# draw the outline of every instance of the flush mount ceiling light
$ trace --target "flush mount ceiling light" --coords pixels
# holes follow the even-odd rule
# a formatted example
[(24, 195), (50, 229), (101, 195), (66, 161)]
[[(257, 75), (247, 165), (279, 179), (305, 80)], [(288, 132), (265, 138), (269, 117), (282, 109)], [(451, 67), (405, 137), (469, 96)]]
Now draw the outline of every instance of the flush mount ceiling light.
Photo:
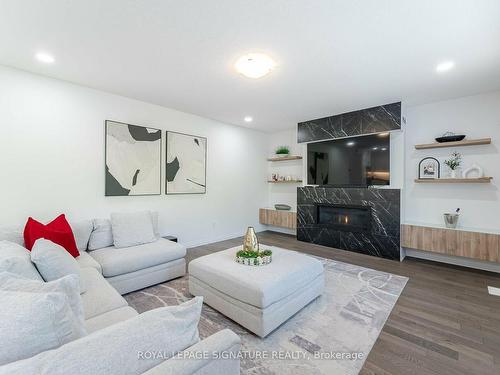
[(441, 73), (447, 72), (448, 71), (452, 69), (455, 65), (456, 64), (452, 61), (446, 61), (439, 63), (436, 67), (436, 72)]
[(262, 77), (270, 73), (272, 69), (277, 65), (268, 55), (257, 53), (249, 53), (239, 58), (234, 65), (236, 70), (241, 74), (249, 78), (257, 79)]
[(250, 116), (246, 116), (245, 118), (244, 116), (244, 121), (248, 123), (252, 122), (253, 120), (254, 119)]
[(38, 61), (43, 63), (50, 64), (55, 62), (55, 60), (53, 56), (45, 52), (40, 52), (36, 53), (35, 57)]

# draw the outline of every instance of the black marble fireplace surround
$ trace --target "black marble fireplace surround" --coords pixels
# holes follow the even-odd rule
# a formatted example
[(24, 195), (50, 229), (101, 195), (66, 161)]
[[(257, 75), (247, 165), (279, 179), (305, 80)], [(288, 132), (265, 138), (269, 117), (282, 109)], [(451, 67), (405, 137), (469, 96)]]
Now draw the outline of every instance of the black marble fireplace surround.
[(297, 188), (297, 240), (323, 245), (390, 259), (400, 259), (400, 189), (359, 188), (320, 187), (307, 186)]
[(298, 124), (298, 143), (331, 139), (337, 138), (363, 135), (400, 129), (402, 117), (401, 112), (401, 102), (398, 102), (384, 105), (318, 119), (303, 122)]

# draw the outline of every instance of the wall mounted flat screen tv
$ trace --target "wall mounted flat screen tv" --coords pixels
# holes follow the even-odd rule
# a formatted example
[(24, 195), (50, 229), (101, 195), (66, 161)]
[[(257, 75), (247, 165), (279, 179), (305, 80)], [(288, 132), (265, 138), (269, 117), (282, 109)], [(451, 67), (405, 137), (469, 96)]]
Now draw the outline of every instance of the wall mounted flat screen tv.
[(342, 187), (365, 187), (375, 185), (389, 185), (390, 181), (390, 133), (380, 133), (376, 134), (310, 143), (307, 146), (307, 184), (312, 185), (326, 185)]

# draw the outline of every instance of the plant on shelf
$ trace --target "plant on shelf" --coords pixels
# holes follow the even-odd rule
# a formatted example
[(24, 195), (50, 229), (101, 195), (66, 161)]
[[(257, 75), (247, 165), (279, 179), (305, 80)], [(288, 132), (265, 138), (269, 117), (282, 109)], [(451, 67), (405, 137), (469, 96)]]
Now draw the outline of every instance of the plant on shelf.
[(289, 155), (290, 154), (290, 150), (288, 146), (280, 146), (276, 149), (275, 154), (279, 157), (285, 157)]
[(455, 151), (451, 153), (451, 158), (444, 161), (446, 162), (444, 162), (451, 170), (451, 178), (457, 178), (457, 170), (460, 166), (462, 161), (462, 157), (460, 153), (459, 153)]

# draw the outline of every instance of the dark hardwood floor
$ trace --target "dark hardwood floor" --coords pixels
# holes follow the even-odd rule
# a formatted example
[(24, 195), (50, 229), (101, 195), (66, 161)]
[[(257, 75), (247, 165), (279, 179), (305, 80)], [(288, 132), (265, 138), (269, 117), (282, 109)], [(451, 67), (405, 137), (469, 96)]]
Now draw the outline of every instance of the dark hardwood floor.
[[(487, 286), (500, 287), (500, 275), (492, 273), (416, 259), (407, 258), (402, 262), (393, 261), (297, 241), (294, 236), (267, 231), (258, 234), (261, 243), (285, 248), (409, 277), (408, 282), (366, 361), (360, 374), (474, 374), (500, 374), (500, 297), (488, 295)], [(242, 237), (189, 249), (187, 260), (241, 244)]]

